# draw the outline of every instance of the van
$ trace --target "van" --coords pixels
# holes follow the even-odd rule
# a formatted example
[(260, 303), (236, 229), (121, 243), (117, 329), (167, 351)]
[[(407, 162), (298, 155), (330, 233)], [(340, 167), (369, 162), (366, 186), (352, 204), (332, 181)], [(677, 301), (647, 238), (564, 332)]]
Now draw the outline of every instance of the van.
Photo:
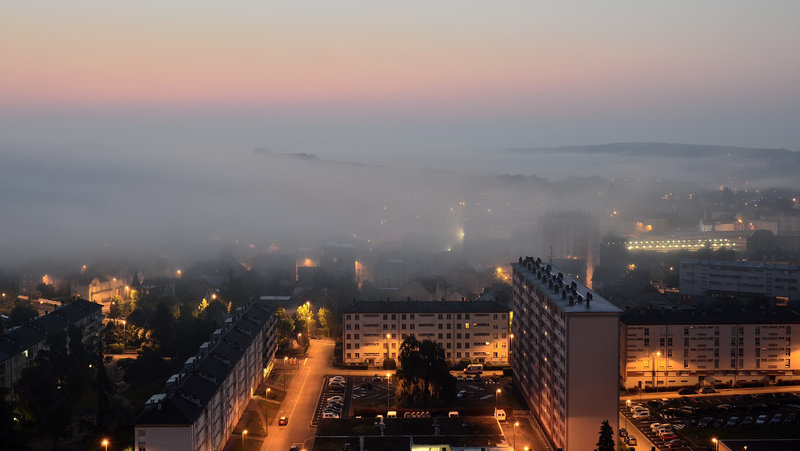
[(395, 411), (388, 411), (386, 416), (387, 420), (389, 418), (397, 418), (397, 412)]
[(504, 410), (502, 409), (496, 409), (495, 412), (495, 416), (498, 421), (506, 421), (506, 414)]
[(483, 365), (481, 364), (469, 364), (463, 371), (464, 373), (469, 374), (482, 374), (483, 370)]
[(450, 418), (458, 418), (459, 416), (459, 412), (457, 411), (449, 411), (448, 416)]

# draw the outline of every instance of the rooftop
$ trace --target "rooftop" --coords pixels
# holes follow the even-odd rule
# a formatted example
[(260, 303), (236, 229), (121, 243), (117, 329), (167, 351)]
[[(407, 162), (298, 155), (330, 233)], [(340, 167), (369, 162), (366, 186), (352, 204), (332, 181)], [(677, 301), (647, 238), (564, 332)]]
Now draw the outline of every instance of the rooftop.
[(721, 439), (720, 443), (733, 450), (746, 449), (749, 451), (792, 451), (800, 449), (800, 440), (794, 439)]
[(349, 305), (343, 309), (343, 313), (481, 313), (490, 312), (505, 313), (509, 312), (509, 308), (493, 301), (362, 301)]
[(101, 313), (102, 306), (82, 299), (77, 299), (56, 309), (49, 314), (36, 317), (30, 320), (27, 324), (11, 329), (0, 337), (0, 362), (7, 360), (13, 356), (30, 348), (41, 341), (45, 340), (48, 335), (55, 332), (64, 331), (88, 316)]
[(531, 284), (535, 286), (550, 299), (551, 303), (567, 314), (598, 313), (618, 313), (622, 310), (603, 297), (587, 288), (576, 279), (564, 274), (555, 267), (532, 257), (519, 258), (519, 262), (511, 264), (514, 272)]
[(765, 324), (800, 323), (800, 314), (788, 308), (773, 308), (769, 309), (751, 308), (742, 309), (737, 306), (730, 308), (695, 309), (633, 309), (627, 310), (621, 314), (620, 320), (627, 325), (665, 324)]
[(754, 269), (766, 269), (779, 270), (800, 271), (800, 266), (796, 265), (780, 264), (774, 264), (758, 262), (731, 261), (721, 260), (688, 259), (687, 259), (681, 259), (680, 264), (683, 265), (703, 265), (725, 267), (733, 269), (741, 268)]

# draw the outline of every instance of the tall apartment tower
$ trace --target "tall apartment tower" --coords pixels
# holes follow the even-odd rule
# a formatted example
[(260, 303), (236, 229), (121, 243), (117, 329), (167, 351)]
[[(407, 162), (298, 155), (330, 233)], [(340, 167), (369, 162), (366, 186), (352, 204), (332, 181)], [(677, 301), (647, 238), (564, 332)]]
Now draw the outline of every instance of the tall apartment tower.
[(552, 266), (531, 257), (521, 258), (518, 263), (512, 263), (513, 273), (512, 368), (518, 386), (552, 446), (567, 451), (582, 451), (595, 449), (601, 424), (606, 419), (615, 431), (618, 427), (619, 371), (619, 323), (620, 309)]

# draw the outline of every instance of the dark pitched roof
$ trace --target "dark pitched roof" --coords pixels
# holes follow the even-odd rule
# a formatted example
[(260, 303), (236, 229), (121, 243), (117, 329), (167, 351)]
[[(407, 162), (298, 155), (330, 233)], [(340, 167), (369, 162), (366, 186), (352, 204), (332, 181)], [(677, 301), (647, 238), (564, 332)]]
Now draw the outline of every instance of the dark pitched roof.
[(342, 313), (453, 313), (477, 313), (490, 312), (507, 313), (509, 308), (493, 301), (453, 301), (449, 302), (441, 301), (364, 301), (357, 302), (344, 308)]
[(25, 325), (10, 329), (0, 339), (0, 363), (46, 339), (49, 334), (67, 330), (70, 326), (91, 315), (98, 313), (102, 310), (102, 306), (82, 299), (78, 299), (56, 309), (49, 314), (33, 318)]

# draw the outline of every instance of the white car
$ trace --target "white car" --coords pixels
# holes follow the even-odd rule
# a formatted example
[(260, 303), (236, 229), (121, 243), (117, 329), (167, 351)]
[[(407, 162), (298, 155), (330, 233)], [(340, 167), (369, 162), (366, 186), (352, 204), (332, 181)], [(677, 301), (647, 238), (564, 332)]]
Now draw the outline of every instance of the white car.
[(641, 411), (638, 411), (632, 415), (633, 420), (634, 419), (649, 419), (650, 415), (649, 411), (645, 410)]
[(460, 390), (457, 394), (457, 398), (461, 398), (466, 394), (466, 390)]
[(330, 412), (323, 412), (322, 417), (322, 418), (329, 419), (336, 419), (340, 418), (340, 415), (338, 413)]
[(327, 398), (326, 402), (329, 404), (334, 402), (343, 403), (344, 399), (342, 396), (340, 396), (336, 395), (329, 398)]

